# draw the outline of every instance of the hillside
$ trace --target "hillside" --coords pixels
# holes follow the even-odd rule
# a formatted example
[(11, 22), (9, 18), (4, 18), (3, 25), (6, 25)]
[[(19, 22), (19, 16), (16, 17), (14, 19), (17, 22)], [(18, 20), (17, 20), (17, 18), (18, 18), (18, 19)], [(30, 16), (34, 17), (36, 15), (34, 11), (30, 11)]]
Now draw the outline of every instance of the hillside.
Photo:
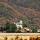
[(11, 2), (15, 4), (17, 7), (17, 9), (19, 12), (27, 17), (29, 17), (29, 19), (31, 19), (34, 24), (36, 24), (40, 29), (40, 0), (11, 0)]
[[(8, 5), (10, 5), (10, 8), (9, 8), (11, 12), (9, 16), (9, 13), (7, 14), (8, 16), (12, 17), (12, 18), (16, 18), (19, 19), (23, 15), (23, 16), (26, 16), (29, 17), (30, 19), (32, 19), (33, 22), (35, 22), (38, 26), (40, 25), (40, 10), (36, 9), (33, 8), (32, 5), (30, 5), (31, 3), (30, 2), (34, 3), (34, 1), (33, 0), (31, 0), (30, 1), (28, 0), (29, 6), (28, 8), (27, 7), (26, 8), (24, 6), (21, 6), (21, 4), (23, 5), (21, 2), (25, 3), (26, 2), (26, 5), (25, 6), (27, 5), (27, 1), (26, 0), (23, 0), (21, 1), (21, 0), (8, 0), (6, 1), (6, 0), (4, 0), (4, 1), (3, 0), (0, 0), (0, 2), (3, 1), (4, 3), (7, 2)], [(16, 5), (16, 3), (20, 5)], [(40, 1), (37, 1), (40, 2)], [(37, 7), (37, 6), (34, 6)], [(14, 3), (14, 2), (16, 2)], [(11, 4), (13, 4), (11, 5)], [(12, 11), (11, 10), (12, 9)], [(36, 2), (35, 3), (36, 3)], [(21, 4), (20, 3), (21, 3)], [(40, 3), (39, 3), (40, 4)], [(4, 4), (5, 5), (5, 4)], [(31, 6), (31, 7), (30, 6)], [(11, 9), (10, 9), (11, 8)], [(13, 9), (12, 9), (13, 8)], [(4, 15), (4, 14), (3, 15)], [(6, 15), (6, 14), (5, 15)]]
[[(32, 23), (30, 23), (27, 25), (31, 25), (33, 22), (33, 25), (35, 25), (38, 27), (36, 28), (40, 28), (40, 1), (38, 0), (0, 0), (0, 25), (4, 23), (4, 25), (7, 21), (8, 22), (10, 23), (19, 21), (22, 17), (25, 17), (26, 18), (27, 16), (28, 20), (26, 21), (30, 21), (31, 20)], [(25, 20), (26, 20), (26, 19), (25, 18)], [(31, 27), (32, 26), (30, 26), (30, 27)], [(34, 27), (35, 26), (33, 26), (33, 27)]]
[(10, 1), (18, 6), (26, 7), (27, 8), (28, 7), (36, 9), (36, 8), (39, 9), (40, 9), (40, 0), (12, 0)]

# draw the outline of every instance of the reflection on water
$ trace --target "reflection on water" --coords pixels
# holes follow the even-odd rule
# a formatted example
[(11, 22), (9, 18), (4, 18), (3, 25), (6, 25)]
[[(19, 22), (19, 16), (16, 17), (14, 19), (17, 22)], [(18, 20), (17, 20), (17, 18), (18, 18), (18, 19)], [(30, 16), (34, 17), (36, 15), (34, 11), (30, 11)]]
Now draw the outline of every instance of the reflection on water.
[(16, 35), (18, 36), (7, 36), (3, 37), (5, 36), (0, 36), (0, 40), (40, 40), (40, 36), (20, 36)]

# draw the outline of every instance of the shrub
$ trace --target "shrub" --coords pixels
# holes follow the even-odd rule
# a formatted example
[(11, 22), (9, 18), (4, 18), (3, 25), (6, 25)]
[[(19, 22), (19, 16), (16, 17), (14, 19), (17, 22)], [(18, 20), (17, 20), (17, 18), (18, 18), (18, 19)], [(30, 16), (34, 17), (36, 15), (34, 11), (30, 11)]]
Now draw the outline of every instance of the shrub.
[(8, 32), (16, 32), (17, 27), (16, 26), (15, 24), (6, 23), (6, 27), (4, 27), (7, 33)]

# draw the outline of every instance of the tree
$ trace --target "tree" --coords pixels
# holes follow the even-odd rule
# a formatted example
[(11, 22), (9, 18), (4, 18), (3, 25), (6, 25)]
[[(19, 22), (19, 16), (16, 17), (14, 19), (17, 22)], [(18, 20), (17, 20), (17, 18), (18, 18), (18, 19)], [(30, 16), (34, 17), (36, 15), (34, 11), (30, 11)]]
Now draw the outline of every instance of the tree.
[(10, 24), (10, 30), (9, 28), (10, 32), (16, 32), (17, 28), (15, 24)]
[(2, 30), (7, 32), (8, 29), (9, 31), (10, 26), (11, 25), (7, 22), (3, 28), (4, 29)]
[(38, 29), (36, 25), (33, 25), (32, 28), (31, 28), (33, 33), (37, 33), (37, 29)]
[(34, 23), (32, 20), (27, 17), (22, 17), (21, 19), (23, 22), (23, 27), (27, 27), (31, 29), (32, 31), (33, 32), (37, 32), (38, 26), (35, 24)]
[(6, 23), (6, 26), (4, 27), (5, 31), (9, 33), (10, 32), (11, 33), (12, 32), (16, 32), (17, 28), (15, 24)]
[(23, 27), (29, 27), (30, 28), (31, 19), (30, 21), (28, 18), (29, 17), (24, 17), (26, 16), (22, 17), (21, 19), (23, 22)]

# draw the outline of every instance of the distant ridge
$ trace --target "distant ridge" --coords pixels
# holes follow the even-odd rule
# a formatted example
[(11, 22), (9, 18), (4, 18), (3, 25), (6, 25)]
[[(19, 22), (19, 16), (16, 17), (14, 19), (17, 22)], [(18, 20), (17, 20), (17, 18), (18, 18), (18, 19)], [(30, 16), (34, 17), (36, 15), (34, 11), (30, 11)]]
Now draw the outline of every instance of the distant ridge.
[[(37, 4), (38, 7), (37, 7), (37, 9), (33, 7), (33, 5), (29, 5), (29, 7), (26, 7), (26, 6), (24, 7), (24, 6), (21, 6), (21, 4), (19, 6), (18, 3), (19, 3), (19, 1), (21, 1), (21, 0), (19, 0), (19, 1), (18, 0), (17, 1), (15, 0), (15, 2), (17, 2), (18, 1), (18, 3), (12, 3), (11, 0), (8, 2), (8, 0), (0, 0), (0, 3), (1, 3), (4, 5), (8, 8), (10, 9), (9, 11), (12, 12), (9, 14), (13, 17), (12, 19), (14, 19), (15, 22), (15, 18), (20, 19), (21, 17), (25, 16), (25, 17), (29, 17), (30, 19), (32, 19), (33, 22), (37, 24), (40, 27), (40, 8), (39, 8), (39, 5)], [(39, 0), (37, 3), (40, 2)], [(13, 0), (14, 1), (14, 0)], [(35, 1), (36, 2), (36, 1)], [(40, 4), (40, 3), (39, 3)], [(35, 6), (36, 7), (36, 6)], [(12, 21), (12, 20), (11, 21)]]

